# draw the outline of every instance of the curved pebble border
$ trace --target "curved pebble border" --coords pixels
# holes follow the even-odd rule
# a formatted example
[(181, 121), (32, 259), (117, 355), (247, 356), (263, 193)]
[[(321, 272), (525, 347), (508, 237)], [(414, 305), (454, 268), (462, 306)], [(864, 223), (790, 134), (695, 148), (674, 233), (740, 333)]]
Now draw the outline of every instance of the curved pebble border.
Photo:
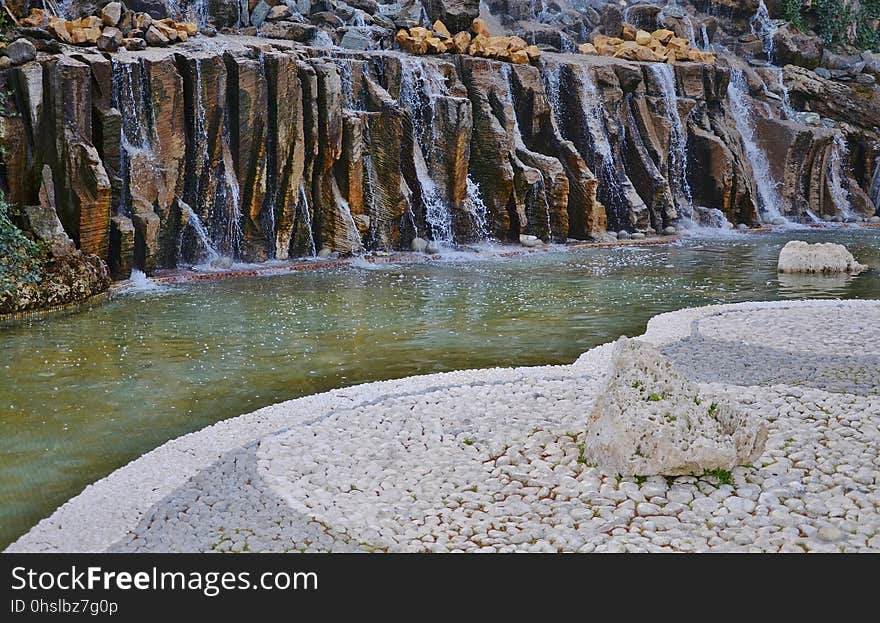
[(713, 306), (662, 314), (652, 319), (642, 339), (655, 344), (700, 386), (765, 419), (770, 433), (764, 454), (754, 465), (734, 468), (730, 483), (721, 483), (714, 476), (632, 479), (603, 474), (584, 459), (579, 450), (583, 426), (610, 351), (607, 344), (590, 350), (569, 366), (461, 371), (366, 384), (280, 403), (171, 441), (90, 486), (10, 546), (7, 551), (754, 551), (880, 551), (880, 301), (802, 301)]

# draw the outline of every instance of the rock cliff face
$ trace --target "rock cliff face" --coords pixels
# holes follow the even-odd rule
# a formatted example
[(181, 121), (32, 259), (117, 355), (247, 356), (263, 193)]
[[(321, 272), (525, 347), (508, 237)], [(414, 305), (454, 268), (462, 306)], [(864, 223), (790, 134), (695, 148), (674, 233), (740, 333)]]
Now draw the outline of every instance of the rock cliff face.
[[(828, 80), (803, 67), (753, 67), (722, 53), (716, 62), (651, 63), (545, 49), (532, 63), (517, 64), (459, 54), (416, 56), (388, 49), (361, 50), (305, 45), (293, 40), (230, 34), (210, 38), (199, 35), (172, 46), (112, 53), (58, 44), (38, 52), (34, 60), (0, 70), (0, 85), (8, 92), (0, 125), (4, 187), (12, 204), (39, 205), (47, 185), (64, 229), (78, 248), (107, 260), (114, 278), (126, 278), (133, 267), (147, 271), (227, 257), (248, 261), (411, 248), (416, 237), (444, 244), (466, 244), (489, 237), (517, 242), (524, 235), (551, 241), (597, 238), (607, 231), (656, 231), (687, 221), (754, 225), (781, 217), (801, 220), (867, 217), (875, 213), (878, 108), (876, 87)], [(430, 14), (467, 23), (476, 8), (467, 2), (436, 2)], [(274, 7), (263, 25), (279, 25), (283, 7)], [(614, 15), (604, 15), (599, 31), (614, 31)], [(805, 116), (812, 111), (836, 123), (820, 125)], [(781, 111), (790, 102), (802, 111), (793, 117)]]

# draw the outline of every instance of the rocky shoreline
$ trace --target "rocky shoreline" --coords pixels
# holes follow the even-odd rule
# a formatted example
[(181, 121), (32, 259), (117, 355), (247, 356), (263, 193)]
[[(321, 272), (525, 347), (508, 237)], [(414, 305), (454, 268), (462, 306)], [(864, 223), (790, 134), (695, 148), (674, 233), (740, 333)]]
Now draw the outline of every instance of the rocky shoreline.
[(591, 350), (570, 366), (464, 371), (361, 385), (274, 405), (173, 440), (87, 488), (7, 549), (12, 551), (879, 551), (880, 527), (876, 449), (880, 393), (875, 374), (880, 358), (875, 345), (880, 309), (879, 301), (807, 301), (726, 305), (683, 310), (654, 317), (641, 339), (657, 348), (704, 391), (714, 392), (767, 425), (769, 433), (763, 454), (751, 465), (695, 476), (628, 478), (605, 474), (580, 458), (586, 415), (610, 356), (609, 344)]

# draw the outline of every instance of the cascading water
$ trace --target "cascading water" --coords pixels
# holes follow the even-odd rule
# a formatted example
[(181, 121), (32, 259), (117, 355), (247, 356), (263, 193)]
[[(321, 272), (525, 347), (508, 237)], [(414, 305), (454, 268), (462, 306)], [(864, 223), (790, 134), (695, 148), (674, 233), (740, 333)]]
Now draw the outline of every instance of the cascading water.
[(111, 100), (115, 108), (120, 111), (121, 118), (120, 139), (120, 177), (123, 182), (116, 213), (127, 216), (131, 215), (130, 173), (131, 160), (134, 155), (144, 153), (151, 154), (151, 149), (146, 130), (141, 121), (146, 107), (143, 101), (143, 88), (139, 98), (135, 91), (134, 63), (113, 59), (111, 63), (112, 71)]
[(710, 50), (712, 46), (705, 22), (702, 22), (700, 27), (701, 35), (701, 44), (702, 50), (706, 51)]
[(299, 193), (300, 197), (298, 204), (298, 208), (302, 217), (303, 226), (308, 234), (310, 249), (310, 254), (313, 258), (317, 255), (317, 251), (311, 222), (310, 210), (307, 193), (304, 185), (301, 185)]
[(318, 29), (313, 37), (308, 44), (313, 47), (335, 47), (333, 40), (328, 33), (320, 29)]
[(781, 201), (776, 184), (771, 177), (769, 163), (766, 155), (756, 142), (755, 133), (755, 127), (750, 108), (747, 84), (741, 70), (737, 68), (732, 68), (727, 93), (736, 127), (741, 137), (746, 156), (751, 164), (759, 202), (759, 212), (763, 217), (764, 222), (778, 224), (785, 221), (780, 212)]
[(653, 63), (649, 66), (658, 85), (662, 89), (663, 113), (670, 125), (669, 180), (676, 193), (679, 206), (683, 215), (689, 218), (693, 218), (693, 200), (690, 186), (687, 179), (687, 139), (678, 109), (675, 85), (675, 78), (671, 65), (664, 63)]
[[(200, 243), (205, 254), (205, 260), (212, 262), (221, 256), (211, 240), (207, 230), (198, 215), (189, 205), (182, 201), (178, 200), (178, 203), (187, 220), (187, 226), (192, 228), (196, 238)], [(182, 253), (183, 238), (185, 230), (181, 230), (178, 239), (178, 258)]]
[(852, 211), (849, 192), (845, 186), (847, 177), (846, 166), (848, 155), (848, 149), (842, 134), (837, 132), (832, 143), (829, 161), (829, 189), (835, 205), (840, 209), (844, 218), (849, 219), (854, 216)]
[(789, 92), (784, 83), (782, 68), (775, 65), (773, 60), (774, 42), (774, 36), (779, 28), (780, 23), (771, 19), (764, 0), (760, 0), (756, 13), (750, 18), (749, 23), (751, 33), (763, 39), (763, 50), (767, 60), (771, 65), (767, 68), (772, 70), (776, 77), (777, 86), (782, 94), (781, 111), (784, 119), (794, 119), (794, 111), (791, 106)]
[(487, 219), (487, 207), (484, 203), (478, 183), (469, 175), (466, 176), (466, 195), (474, 217), (474, 222), (475, 232), (477, 240), (483, 241), (488, 240), (490, 236)]
[(560, 90), (561, 84), (561, 71), (562, 65), (558, 63), (549, 63), (546, 61), (542, 61), (541, 70), (541, 74), (544, 82), (546, 95), (552, 111), (554, 119), (559, 127), (562, 127), (561, 104)]
[(595, 85), (586, 66), (580, 65), (582, 99), (584, 103), (583, 116), (584, 127), (593, 146), (591, 150), (585, 150), (584, 156), (599, 178), (600, 187), (606, 189), (608, 206), (614, 213), (618, 223), (622, 223), (623, 219), (620, 210), (623, 194), (623, 189), (614, 161), (614, 156), (602, 116), (603, 104)]
[(445, 78), (434, 66), (425, 63), (419, 59), (405, 58), (402, 62), (402, 71), (399, 103), (411, 113), (415, 137), (413, 144), (414, 165), (431, 238), (440, 245), (453, 243), (453, 230), (451, 210), (444, 200), (429, 172), (427, 164), (438, 138), (434, 122), (436, 98), (448, 94)]
[(872, 176), (870, 186), (870, 197), (875, 207), (876, 212), (874, 213), (880, 214), (880, 157), (875, 162), (874, 170)]
[(277, 156), (276, 133), (271, 129), (277, 127), (277, 97), (271, 90), (271, 81), (267, 70), (265, 54), (261, 51), (259, 55), (260, 68), (262, 76), (269, 90), (268, 97), (268, 125), (266, 133), (266, 179), (265, 196), (262, 209), (265, 218), (262, 223), (267, 242), (267, 255), (269, 259), (274, 259), (277, 255), (276, 238), (277, 181), (276, 177), (277, 163)]

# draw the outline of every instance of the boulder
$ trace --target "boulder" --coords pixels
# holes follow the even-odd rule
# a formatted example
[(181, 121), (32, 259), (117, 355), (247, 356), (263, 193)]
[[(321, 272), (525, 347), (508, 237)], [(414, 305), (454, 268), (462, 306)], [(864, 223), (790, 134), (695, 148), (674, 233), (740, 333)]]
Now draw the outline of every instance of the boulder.
[(36, 48), (33, 43), (26, 39), (20, 38), (10, 43), (6, 48), (6, 54), (13, 65), (18, 65), (23, 64), (34, 60), (36, 56)]
[(169, 44), (169, 40), (167, 36), (161, 32), (154, 26), (150, 26), (150, 28), (146, 31), (145, 38), (147, 44), (156, 47), (166, 46)]
[(467, 30), (474, 20), (479, 17), (480, 9), (479, 0), (426, 0), (424, 4), (429, 17), (432, 22), (439, 20), (453, 32)]
[(785, 273), (816, 273), (829, 274), (844, 273), (857, 274), (869, 268), (857, 262), (845, 246), (834, 243), (821, 243), (811, 244), (798, 240), (792, 240), (787, 243), (780, 252), (778, 263), (778, 272)]
[(101, 9), (101, 18), (104, 25), (112, 27), (116, 27), (120, 22), (123, 12), (123, 6), (121, 2), (110, 2)]
[(100, 50), (108, 52), (116, 52), (123, 43), (123, 37), (122, 32), (117, 28), (113, 27), (109, 27), (104, 29), (97, 41), (97, 46)]
[(821, 38), (803, 33), (789, 23), (779, 27), (773, 35), (773, 60), (775, 64), (780, 66), (791, 64), (811, 69), (818, 67), (823, 57), (824, 45)]
[(600, 24), (603, 32), (606, 36), (614, 38), (620, 38), (623, 32), (623, 21), (622, 14), (619, 7), (613, 4), (607, 4), (601, 15)]
[(610, 367), (587, 421), (583, 452), (585, 457), (606, 472), (628, 476), (703, 474), (707, 470), (732, 468), (756, 460), (763, 451), (767, 436), (766, 426), (720, 400), (704, 394), (655, 348), (647, 343), (622, 337), (612, 345)]

